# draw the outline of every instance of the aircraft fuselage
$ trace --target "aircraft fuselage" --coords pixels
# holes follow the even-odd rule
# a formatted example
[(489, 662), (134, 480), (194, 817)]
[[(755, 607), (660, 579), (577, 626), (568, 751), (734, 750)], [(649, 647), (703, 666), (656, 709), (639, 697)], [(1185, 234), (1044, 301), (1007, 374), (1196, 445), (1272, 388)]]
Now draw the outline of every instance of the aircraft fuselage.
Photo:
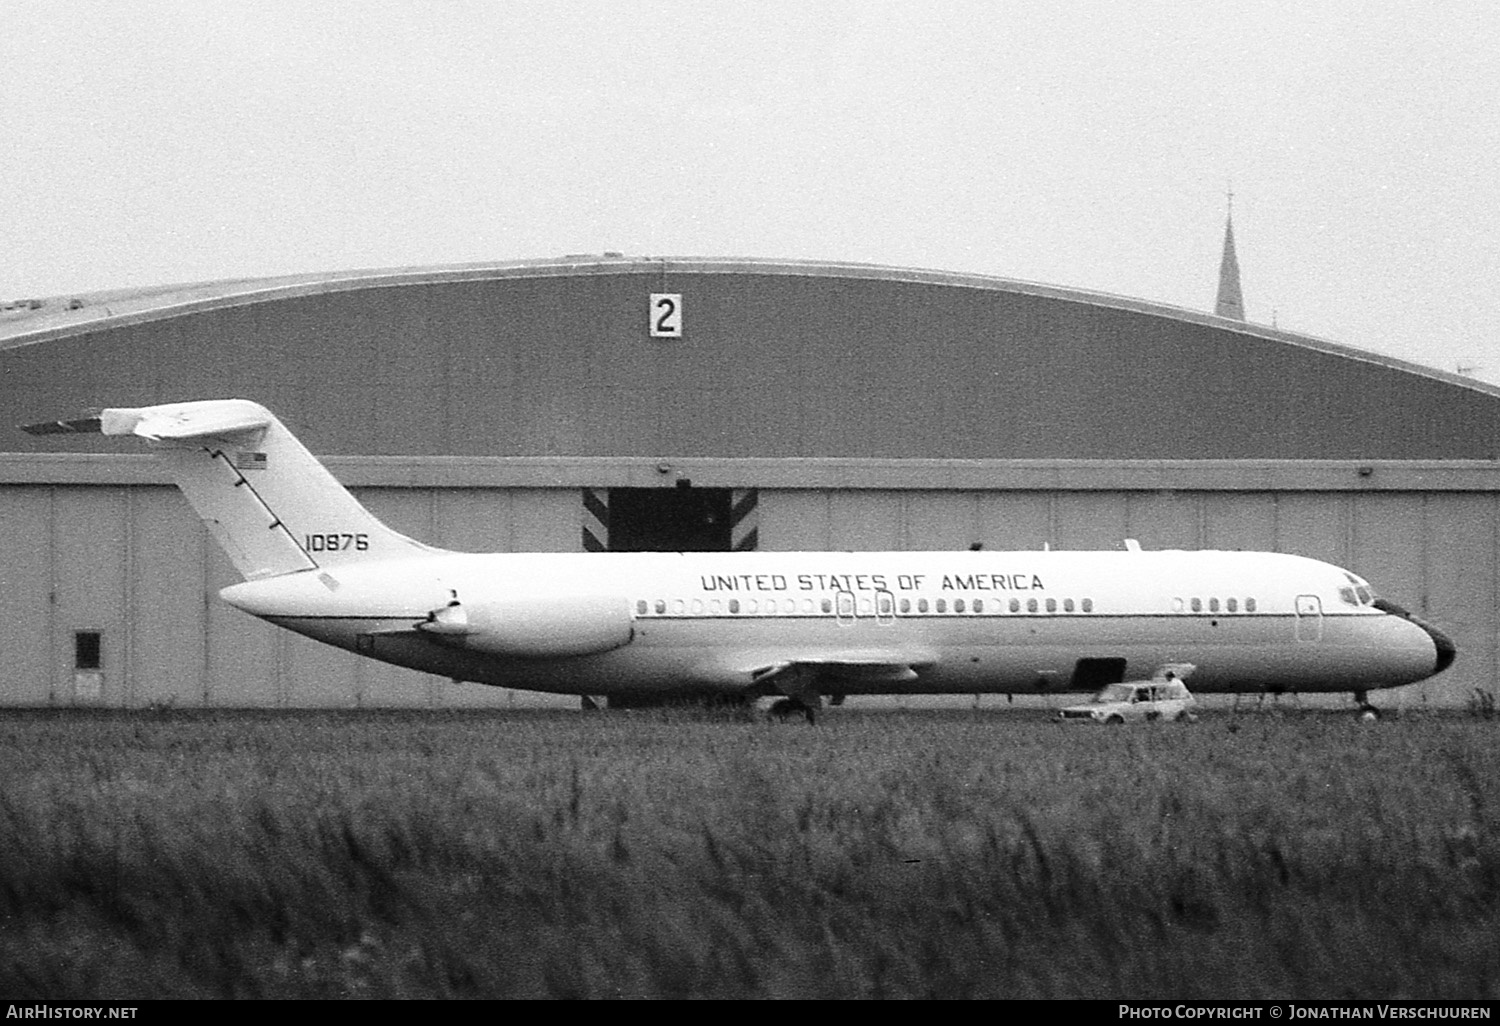
[(224, 589), (226, 601), (272, 622), (331, 644), (410, 668), (488, 684), (570, 693), (743, 693), (769, 670), (790, 663), (825, 667), (822, 689), (846, 694), (933, 693), (1033, 693), (1075, 687), (1081, 661), (1114, 660), (1127, 679), (1148, 676), (1162, 664), (1193, 663), (1192, 688), (1201, 692), (1366, 690), (1412, 683), (1438, 672), (1451, 658), (1451, 642), (1420, 622), (1375, 608), (1365, 583), (1330, 564), (1294, 556), (1235, 552), (1028, 552), (1021, 552), (438, 555), (286, 575)]

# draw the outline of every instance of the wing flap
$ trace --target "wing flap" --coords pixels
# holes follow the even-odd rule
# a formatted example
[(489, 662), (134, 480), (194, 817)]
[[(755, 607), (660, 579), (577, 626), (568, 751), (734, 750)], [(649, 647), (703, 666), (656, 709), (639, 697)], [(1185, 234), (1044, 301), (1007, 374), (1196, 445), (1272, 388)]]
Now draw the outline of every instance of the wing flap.
[(788, 685), (802, 687), (809, 678), (832, 688), (840, 683), (897, 684), (918, 680), (922, 669), (940, 661), (937, 652), (928, 648), (913, 646), (892, 648), (827, 650), (741, 652), (715, 661), (715, 665), (704, 668), (706, 677), (730, 686), (737, 684), (750, 691), (766, 694), (781, 693)]

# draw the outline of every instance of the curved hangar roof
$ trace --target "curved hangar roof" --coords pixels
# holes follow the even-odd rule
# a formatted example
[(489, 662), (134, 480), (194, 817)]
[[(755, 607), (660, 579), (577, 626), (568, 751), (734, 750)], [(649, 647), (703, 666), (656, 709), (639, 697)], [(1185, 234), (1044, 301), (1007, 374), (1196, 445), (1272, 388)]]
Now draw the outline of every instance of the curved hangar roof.
[[(0, 420), (18, 425), (92, 407), (224, 396), (255, 398), (279, 412), (319, 452), (328, 454), (1186, 459), (1494, 459), (1500, 444), (1500, 388), (1298, 335), (1113, 296), (986, 277), (844, 264), (608, 256), (221, 283), (88, 297), (0, 311)], [(23, 451), (38, 444), (13, 432), (0, 449)]]

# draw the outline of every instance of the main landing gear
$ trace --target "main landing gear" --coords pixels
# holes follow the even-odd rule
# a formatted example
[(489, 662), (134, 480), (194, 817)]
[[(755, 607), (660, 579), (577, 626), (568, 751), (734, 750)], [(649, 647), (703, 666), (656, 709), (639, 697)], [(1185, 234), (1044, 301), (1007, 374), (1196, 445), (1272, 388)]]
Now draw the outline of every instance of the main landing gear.
[(821, 705), (821, 701), (817, 695), (809, 697), (792, 697), (782, 698), (774, 702), (770, 708), (770, 714), (773, 718), (784, 721), (799, 714), (803, 715), (809, 724), (815, 724), (817, 710)]
[(1353, 692), (1353, 697), (1357, 706), (1356, 715), (1361, 722), (1370, 723), (1378, 722), (1381, 714), (1380, 710), (1368, 701), (1367, 692), (1361, 690)]
[[(822, 704), (822, 696), (818, 686), (819, 669), (805, 665), (792, 665), (763, 679), (761, 683), (774, 693), (778, 692), (783, 696), (774, 702), (770, 709), (772, 719), (785, 720), (801, 713), (810, 725), (816, 723), (816, 715)], [(836, 699), (836, 705), (842, 699)]]

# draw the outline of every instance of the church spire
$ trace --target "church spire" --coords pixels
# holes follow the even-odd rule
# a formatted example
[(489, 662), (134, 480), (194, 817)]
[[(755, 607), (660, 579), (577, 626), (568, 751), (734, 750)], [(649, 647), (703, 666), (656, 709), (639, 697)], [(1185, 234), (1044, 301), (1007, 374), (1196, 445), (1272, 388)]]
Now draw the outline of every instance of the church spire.
[(1219, 316), (1244, 321), (1245, 317), (1239, 269), (1234, 242), (1232, 219), (1232, 204), (1233, 194), (1231, 189), (1228, 194), (1228, 207), (1215, 312)]

